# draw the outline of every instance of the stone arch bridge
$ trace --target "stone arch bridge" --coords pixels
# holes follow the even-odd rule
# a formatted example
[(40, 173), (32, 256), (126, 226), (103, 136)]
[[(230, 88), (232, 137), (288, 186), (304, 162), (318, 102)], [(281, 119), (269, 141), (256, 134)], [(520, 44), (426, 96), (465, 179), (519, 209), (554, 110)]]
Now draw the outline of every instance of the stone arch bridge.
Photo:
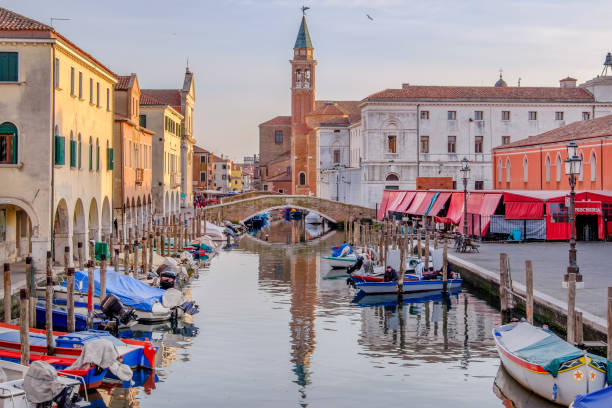
[(201, 213), (206, 214), (207, 220), (229, 220), (235, 222), (242, 222), (257, 214), (274, 209), (289, 207), (315, 212), (335, 223), (344, 222), (357, 218), (362, 219), (373, 219), (377, 216), (375, 209), (309, 196), (297, 195), (262, 195), (240, 200), (237, 195), (233, 201), (216, 205), (204, 207)]

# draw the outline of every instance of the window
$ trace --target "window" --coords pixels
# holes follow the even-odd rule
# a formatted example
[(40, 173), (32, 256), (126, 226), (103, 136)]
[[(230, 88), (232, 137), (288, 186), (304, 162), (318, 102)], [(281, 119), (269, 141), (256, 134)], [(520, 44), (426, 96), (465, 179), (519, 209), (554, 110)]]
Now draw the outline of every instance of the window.
[(291, 168), (292, 167), (288, 166), (286, 168), (286, 174), (289, 175), (291, 174)]
[(139, 125), (146, 128), (147, 124), (147, 116), (145, 114), (141, 114), (139, 117)]
[(206, 172), (200, 172), (200, 180), (201, 182), (205, 182), (206, 180)]
[(564, 120), (564, 112), (555, 112), (555, 120), (560, 121)]
[(582, 164), (580, 167), (580, 169), (578, 177), (578, 181), (582, 182), (584, 178), (584, 157), (581, 151), (580, 155), (580, 159)]
[(90, 78), (89, 85), (89, 103), (92, 104), (93, 104), (93, 93), (94, 95), (93, 88), (93, 80), (94, 79)]
[(425, 120), (429, 120), (430, 116), (429, 115), (429, 111), (421, 111), (420, 114), (420, 119)]
[(508, 144), (509, 144), (511, 140), (510, 136), (502, 136), (502, 143), (503, 145)]
[(391, 135), (387, 136), (387, 153), (396, 153), (397, 151), (396, 146), (397, 148), (396, 143), (397, 137), (394, 135)]
[(268, 185), (266, 184), (263, 185), (263, 190), (266, 191), (268, 191)]
[(99, 107), (100, 107), (100, 84), (98, 81), (96, 84), (96, 106)]
[(77, 157), (77, 165), (78, 169), (81, 169), (82, 167), (82, 144), (81, 135), (79, 132), (78, 137)]
[(597, 161), (596, 157), (595, 152), (592, 152), (590, 160), (590, 168), (591, 178), (591, 182), (595, 182), (596, 181), (597, 169)]
[(447, 146), (448, 153), (456, 153), (456, 136), (448, 136), (448, 148)]
[(551, 163), (550, 158), (551, 157), (547, 156), (545, 162), (545, 178), (546, 182), (550, 182), (551, 170)]
[(61, 87), (60, 86), (60, 62), (59, 58), (55, 58), (54, 73), (54, 86), (57, 88)]
[(474, 189), (477, 190), (484, 190), (484, 181), (480, 180), (476, 180)]
[(283, 142), (283, 134), (282, 130), (276, 130), (275, 133), (275, 144), (282, 144)]
[(59, 129), (57, 125), (55, 128), (55, 165), (65, 165), (65, 138), (59, 134)]
[(18, 52), (0, 52), (0, 82), (18, 82)]
[(333, 162), (336, 164), (340, 163), (340, 151), (341, 150), (337, 149), (333, 151)]
[(113, 148), (110, 148), (109, 143), (107, 140), (107, 147), (106, 145), (107, 155), (107, 170), (113, 170), (114, 168), (114, 152)]
[(421, 136), (420, 139), (420, 152), (423, 153), (429, 153), (429, 136)]
[(304, 172), (300, 172), (299, 175), (298, 181), (299, 185), (303, 185), (302, 186), (306, 184), (306, 176)]
[(483, 111), (475, 111), (474, 114), (474, 120), (479, 121), (485, 120), (484, 119), (484, 115)]
[(93, 169), (93, 146), (92, 137), (90, 137), (89, 142), (89, 149), (88, 153), (89, 163), (89, 171), (92, 171)]
[(96, 171), (99, 171), (100, 167), (100, 152), (99, 139), (96, 139)]
[(77, 164), (77, 145), (75, 140), (74, 139), (73, 133), (71, 130), (70, 135), (70, 146), (69, 144), (70, 150), (70, 167), (75, 168)]
[(73, 97), (75, 94), (75, 71), (74, 67), (71, 67), (71, 80), (70, 89), (70, 93)]
[(483, 136), (475, 136), (475, 143), (474, 148), (475, 153), (483, 153)]
[(9, 122), (5, 122), (0, 125), (0, 164), (18, 164), (18, 146), (17, 129), (15, 125)]
[(510, 111), (502, 111), (501, 114), (501, 120), (504, 121), (510, 121)]
[(528, 114), (528, 120), (532, 121), (536, 121), (537, 119), (537, 111), (529, 111)]
[(109, 111), (110, 109), (110, 91), (108, 87), (106, 90), (106, 110)]
[(562, 165), (561, 156), (559, 155), (557, 155), (556, 166), (556, 181), (559, 182), (561, 181)]
[(582, 112), (582, 120), (590, 120), (590, 112)]
[(392, 174), (387, 175), (385, 179), (387, 181), (399, 181), (399, 177), (395, 174), (391, 173)]
[(82, 72), (79, 71), (78, 80), (78, 95), (79, 99), (82, 99), (83, 97), (83, 76)]
[(506, 160), (506, 181), (508, 184), (511, 180), (511, 165), (510, 160), (508, 157)]
[(222, 175), (222, 180), (226, 180), (226, 175)]
[(523, 180), (526, 184), (528, 181), (528, 161), (527, 157), (524, 157), (523, 164)]
[(500, 183), (502, 182), (502, 163), (501, 159), (499, 159), (497, 165), (497, 182)]
[(448, 111), (447, 114), (447, 119), (450, 120), (456, 120), (456, 111)]

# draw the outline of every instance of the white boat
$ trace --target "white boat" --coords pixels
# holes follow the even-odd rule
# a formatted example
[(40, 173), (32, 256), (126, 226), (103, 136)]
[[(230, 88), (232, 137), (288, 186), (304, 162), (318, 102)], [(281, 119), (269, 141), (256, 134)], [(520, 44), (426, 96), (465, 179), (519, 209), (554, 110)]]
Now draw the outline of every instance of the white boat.
[(342, 257), (325, 256), (321, 258), (329, 262), (330, 268), (347, 268), (355, 263), (357, 260), (355, 253)]
[(323, 220), (323, 217), (318, 214), (314, 212), (309, 212), (305, 217), (305, 222), (308, 224), (321, 224)]
[(493, 335), (502, 364), (510, 375), (524, 387), (544, 398), (557, 404), (569, 406), (578, 394), (585, 394), (602, 389), (606, 383), (607, 372), (605, 359), (590, 355), (566, 342), (546, 328), (535, 327), (527, 322), (522, 321), (493, 328)]
[[(443, 281), (438, 279), (432, 279), (430, 280), (426, 280), (404, 281), (402, 287), (402, 293), (412, 293), (436, 291), (441, 291), (443, 288)], [(393, 294), (398, 292), (398, 287), (397, 282), (372, 282), (366, 281), (364, 282), (358, 282), (355, 284), (357, 289), (363, 291), (363, 293), (367, 295), (376, 294)], [(462, 284), (461, 278), (460, 277), (456, 279), (449, 279), (447, 282), (447, 289), (450, 291), (460, 289)]]
[[(7, 361), (0, 360), (0, 408), (29, 408), (34, 405), (30, 404), (24, 388), (24, 380), (30, 367)], [(58, 387), (72, 387), (71, 393), (78, 393), (80, 383), (74, 379), (66, 377), (57, 376), (54, 381), (58, 384)]]

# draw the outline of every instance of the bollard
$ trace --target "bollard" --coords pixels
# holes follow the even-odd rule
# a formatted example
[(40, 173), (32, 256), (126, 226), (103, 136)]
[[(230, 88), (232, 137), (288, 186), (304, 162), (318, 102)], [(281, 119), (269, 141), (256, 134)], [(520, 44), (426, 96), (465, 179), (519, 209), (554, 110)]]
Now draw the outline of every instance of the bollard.
[(67, 301), (66, 307), (67, 309), (67, 331), (70, 333), (75, 331), (74, 301), (74, 286), (75, 282), (74, 277), (75, 269), (71, 267), (67, 269), (67, 295), (66, 293)]
[(64, 251), (64, 270), (66, 274), (67, 272), (68, 267), (69, 268), (71, 264), (70, 255), (70, 248), (69, 246), (65, 246)]
[(576, 338), (576, 329), (575, 331), (576, 319), (575, 305), (576, 297), (576, 273), (569, 273), (568, 282), (568, 301), (567, 324), (567, 342), (571, 344), (575, 344)]
[(398, 297), (401, 297), (403, 294), (403, 286), (405, 275), (405, 250), (404, 243), (401, 239), (400, 242), (400, 275), (398, 280), (397, 287)]
[(429, 243), (430, 245), (429, 233), (426, 229), (425, 232), (425, 271), (429, 273), (429, 262), (430, 252)]
[(32, 259), (29, 255), (26, 259), (26, 289), (28, 293), (29, 298), (29, 323), (30, 327), (35, 328), (36, 326), (36, 294), (36, 283), (34, 270), (32, 264)]
[(133, 244), (134, 249), (133, 252), (133, 265), (134, 277), (138, 277), (139, 275), (139, 262), (140, 254), (139, 243), (136, 239)]
[(422, 233), (422, 229), (419, 229), (417, 232), (417, 255), (419, 260), (423, 259), (422, 258), (421, 238)]
[(94, 308), (93, 304), (94, 292), (94, 263), (91, 261), (89, 261), (87, 267), (88, 265), (88, 289), (87, 294), (88, 292), (87, 309), (88, 314), (87, 317), (87, 325), (88, 329), (92, 329), (93, 325), (93, 312)]
[(533, 271), (532, 264), (531, 260), (525, 260), (526, 274), (526, 317), (528, 322), (533, 325), (534, 323), (534, 313), (533, 282)]
[(151, 233), (149, 233), (149, 254), (148, 252), (149, 257), (148, 266), (148, 270), (146, 271), (152, 271), (153, 265), (153, 260), (154, 240), (154, 235)]
[(119, 272), (119, 265), (118, 261), (119, 257), (119, 249), (116, 249), (116, 248), (112, 251), (114, 252), (113, 261), (113, 265), (115, 272)]
[(30, 360), (29, 329), (29, 294), (26, 288), (21, 288), (20, 291), (20, 314), (19, 318), (20, 338), (20, 364), (24, 365), (28, 365)]
[(124, 246), (124, 274), (128, 275), (129, 273), (129, 246), (130, 245), (126, 244)]
[(4, 273), (4, 300), (3, 298), (4, 313), (3, 314), (5, 323), (10, 324), (11, 320), (11, 306), (12, 300), (11, 302), (12, 296), (11, 283), (10, 264), (5, 262), (3, 267)]
[(146, 267), (147, 261), (147, 241), (145, 237), (143, 236), (141, 240), (142, 254), (142, 262), (141, 260), (142, 266), (142, 271), (143, 275), (146, 275), (147, 269), (147, 265)]
[(52, 310), (53, 308), (53, 273), (52, 266), (51, 251), (47, 251), (46, 264), (46, 280), (45, 319), (46, 319), (45, 326), (47, 349), (47, 353), (50, 355), (54, 355), (55, 345), (53, 334)]
[[(106, 254), (101, 254), (100, 275), (99, 280), (100, 278), (100, 295), (99, 300), (101, 305), (102, 300), (106, 297), (106, 281), (107, 267), (107, 263)], [(93, 263), (92, 261), (92, 265), (93, 267)]]
[(444, 242), (443, 251), (443, 271), (442, 275), (443, 283), (443, 294), (447, 294), (448, 292), (448, 265), (447, 246), (447, 242), (445, 238)]

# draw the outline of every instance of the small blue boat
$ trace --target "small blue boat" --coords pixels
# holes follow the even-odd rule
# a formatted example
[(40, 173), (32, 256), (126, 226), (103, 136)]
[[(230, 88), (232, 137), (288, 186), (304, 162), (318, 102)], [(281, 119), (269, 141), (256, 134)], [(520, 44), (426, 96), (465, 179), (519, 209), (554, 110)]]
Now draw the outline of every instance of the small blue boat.
[(602, 389), (595, 392), (584, 395), (580, 395), (576, 397), (574, 401), (570, 406), (570, 408), (608, 408), (612, 407), (612, 385)]

